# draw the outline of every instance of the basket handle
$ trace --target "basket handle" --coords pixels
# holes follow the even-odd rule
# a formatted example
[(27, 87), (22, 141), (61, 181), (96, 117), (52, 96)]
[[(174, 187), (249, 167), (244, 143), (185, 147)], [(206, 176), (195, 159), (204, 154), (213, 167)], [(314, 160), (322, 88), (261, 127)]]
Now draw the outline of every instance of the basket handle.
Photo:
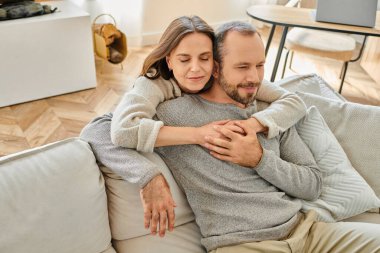
[(99, 15), (94, 19), (93, 24), (94, 25), (97, 19), (103, 16), (107, 16), (111, 17), (114, 23), (115, 27), (117, 26), (115, 18), (110, 14), (101, 14)]

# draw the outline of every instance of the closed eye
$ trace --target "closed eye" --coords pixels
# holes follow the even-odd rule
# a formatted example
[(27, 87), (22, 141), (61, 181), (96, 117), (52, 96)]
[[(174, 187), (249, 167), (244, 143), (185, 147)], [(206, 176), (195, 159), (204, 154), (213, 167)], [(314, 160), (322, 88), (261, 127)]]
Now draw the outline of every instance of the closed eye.
[(265, 63), (265, 61), (263, 61), (259, 62), (256, 66), (258, 68), (264, 67)]

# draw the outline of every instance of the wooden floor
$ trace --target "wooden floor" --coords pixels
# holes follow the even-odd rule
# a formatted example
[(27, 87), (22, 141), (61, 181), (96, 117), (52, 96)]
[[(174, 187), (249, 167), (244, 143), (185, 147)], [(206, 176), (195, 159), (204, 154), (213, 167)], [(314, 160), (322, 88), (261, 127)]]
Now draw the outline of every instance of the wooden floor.
[[(94, 117), (113, 110), (120, 98), (138, 75), (145, 56), (152, 50), (152, 46), (141, 48), (130, 48), (128, 56), (123, 63), (123, 69), (118, 65), (113, 65), (96, 58), (97, 78), (98, 82), (97, 88), (49, 98), (12, 106), (0, 108), (0, 156), (2, 156), (70, 137), (78, 136), (82, 128)], [(343, 94), (349, 101), (380, 106), (380, 87), (365, 72), (358, 63), (350, 64), (343, 90)], [(330, 85), (337, 89), (340, 82), (338, 78), (341, 63), (308, 55), (295, 54), (292, 70), (288, 69), (285, 76), (315, 72), (322, 76)], [(269, 80), (278, 43), (279, 34), (277, 32), (267, 58), (265, 78)], [(265, 28), (261, 31), (265, 40), (269, 30)]]

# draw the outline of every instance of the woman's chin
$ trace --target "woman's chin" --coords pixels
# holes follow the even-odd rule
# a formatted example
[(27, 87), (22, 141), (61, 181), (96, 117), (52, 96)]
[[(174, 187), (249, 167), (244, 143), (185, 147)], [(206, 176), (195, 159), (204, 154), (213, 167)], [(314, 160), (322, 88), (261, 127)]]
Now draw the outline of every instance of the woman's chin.
[(185, 87), (181, 87), (181, 90), (189, 94), (194, 94), (198, 93), (203, 89), (205, 85), (199, 85), (199, 86), (195, 88), (196, 87), (192, 87), (191, 89)]
[(191, 94), (196, 94), (200, 92), (201, 90), (202, 89), (198, 90), (192, 90), (185, 92)]

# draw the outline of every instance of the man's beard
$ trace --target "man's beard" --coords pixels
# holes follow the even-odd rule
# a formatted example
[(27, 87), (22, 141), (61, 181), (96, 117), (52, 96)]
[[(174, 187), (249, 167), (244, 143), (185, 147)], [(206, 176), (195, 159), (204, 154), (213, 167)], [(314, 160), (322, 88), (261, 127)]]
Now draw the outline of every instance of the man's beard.
[(228, 96), (234, 100), (246, 106), (250, 104), (255, 100), (257, 92), (256, 93), (247, 93), (246, 96), (241, 96), (238, 91), (238, 88), (255, 87), (259, 88), (257, 90), (260, 88), (261, 83), (256, 83), (250, 82), (244, 83), (240, 83), (236, 86), (232, 85), (234, 84), (229, 84), (222, 73), (220, 73), (219, 78), (219, 83)]

